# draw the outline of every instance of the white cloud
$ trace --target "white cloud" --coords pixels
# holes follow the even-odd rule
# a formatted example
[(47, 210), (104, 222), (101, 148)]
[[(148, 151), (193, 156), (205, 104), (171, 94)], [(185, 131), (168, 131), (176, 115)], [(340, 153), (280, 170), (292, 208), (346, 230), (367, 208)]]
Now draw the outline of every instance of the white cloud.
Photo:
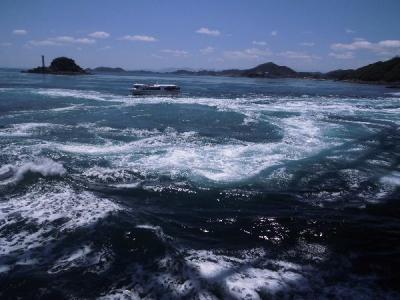
[(278, 31), (274, 30), (272, 31), (271, 32), (271, 36), (277, 36), (278, 35)]
[(225, 51), (224, 54), (225, 57), (231, 59), (256, 59), (264, 57), (271, 56), (272, 52), (268, 49), (250, 48), (248, 49), (232, 51)]
[(265, 46), (268, 44), (264, 41), (252, 41), (253, 46), (254, 45), (261, 46)]
[(142, 35), (126, 35), (120, 39), (124, 40), (133, 41), (150, 42), (154, 42), (158, 40), (156, 38), (152, 36)]
[(101, 51), (105, 50), (108, 50), (112, 48), (112, 47), (108, 45), (103, 47), (102, 47), (97, 50), (103, 50)]
[(389, 54), (391, 49), (396, 51), (400, 50), (400, 40), (384, 40), (374, 43), (361, 38), (357, 38), (351, 43), (346, 44), (344, 43), (336, 43), (331, 45), (331, 49), (337, 51), (349, 51), (364, 50), (368, 50), (376, 52), (379, 54), (386, 53), (384, 54)]
[(76, 44), (94, 44), (96, 41), (94, 39), (84, 38), (76, 38), (69, 36), (58, 36), (60, 37), (51, 38), (47, 40), (58, 42), (60, 43), (64, 43), (69, 44), (67, 43)]
[(29, 47), (30, 46), (60, 46), (63, 44), (59, 43), (49, 40), (43, 40), (39, 41), (35, 40), (32, 40), (28, 42)]
[(41, 40), (37, 41), (38, 40), (32, 40), (28, 42), (28, 45), (33, 46), (58, 46), (70, 44), (83, 45), (87, 45), (96, 43), (97, 42), (93, 39), (85, 38), (76, 38), (69, 36), (57, 36), (59, 37), (49, 38), (45, 40)]
[(213, 53), (215, 49), (214, 48), (209, 46), (210, 47), (208, 47), (201, 49), (200, 50), (201, 53), (205, 55), (208, 54)]
[(25, 35), (29, 32), (27, 30), (23, 29), (14, 29), (12, 33), (16, 35)]
[(60, 37), (51, 38), (47, 39), (49, 40), (62, 43), (73, 43), (75, 39), (75, 38), (68, 36), (58, 36)]
[(95, 31), (97, 32), (90, 33), (89, 36), (93, 38), (100, 39), (104, 39), (109, 37), (110, 35), (109, 33), (102, 31)]
[(84, 44), (94, 44), (96, 41), (92, 39), (84, 38), (78, 38), (74, 40), (73, 43)]
[(156, 54), (153, 54), (150, 56), (158, 59), (164, 59), (164, 57)]
[(4, 47), (8, 47), (12, 46), (12, 43), (8, 42), (2, 42), (1, 44), (0, 42), (0, 46)]
[(204, 27), (201, 28), (196, 31), (196, 33), (209, 35), (212, 36), (219, 36), (221, 34), (219, 30), (214, 29), (214, 30)]
[(313, 60), (320, 59), (319, 57), (312, 54), (303, 53), (303, 52), (290, 51), (286, 51), (284, 52), (278, 53), (278, 56), (280, 56), (291, 59), (298, 59), (309, 60)]
[(379, 46), (387, 48), (400, 48), (400, 40), (383, 40), (378, 43)]
[(161, 52), (168, 54), (170, 54), (177, 57), (183, 57), (188, 55), (189, 53), (187, 51), (183, 50), (163, 49), (165, 50), (161, 50)]
[(345, 29), (345, 32), (348, 34), (353, 34), (357, 32), (351, 29), (347, 29), (349, 28)]
[(303, 42), (299, 44), (302, 46), (307, 47), (311, 47), (315, 46), (315, 43), (313, 42)]
[(376, 45), (366, 40), (364, 40), (358, 39), (351, 43), (346, 44), (340, 43), (336, 43), (331, 45), (331, 49), (336, 50), (352, 50), (352, 51), (360, 49), (367, 49), (372, 50), (376, 49)]
[(349, 51), (350, 52), (336, 53), (332, 52), (328, 54), (331, 57), (333, 57), (337, 59), (353, 59), (354, 57), (354, 53)]

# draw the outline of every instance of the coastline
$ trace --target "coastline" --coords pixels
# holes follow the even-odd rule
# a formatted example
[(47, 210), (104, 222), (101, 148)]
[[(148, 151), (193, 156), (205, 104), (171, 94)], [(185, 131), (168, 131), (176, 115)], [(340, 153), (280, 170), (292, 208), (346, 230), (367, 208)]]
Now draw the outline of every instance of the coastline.
[(35, 74), (52, 75), (67, 75), (71, 76), (86, 75), (93, 75), (89, 73), (75, 72), (58, 72), (48, 71), (44, 72), (42, 71), (38, 71), (22, 70), (21, 73)]

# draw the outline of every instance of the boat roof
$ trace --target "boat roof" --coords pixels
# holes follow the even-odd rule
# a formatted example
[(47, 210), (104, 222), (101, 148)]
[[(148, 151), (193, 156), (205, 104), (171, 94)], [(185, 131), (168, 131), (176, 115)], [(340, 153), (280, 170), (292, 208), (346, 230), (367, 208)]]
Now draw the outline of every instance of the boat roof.
[(161, 87), (177, 87), (177, 85), (173, 84), (145, 84), (135, 83), (134, 86), (146, 86)]

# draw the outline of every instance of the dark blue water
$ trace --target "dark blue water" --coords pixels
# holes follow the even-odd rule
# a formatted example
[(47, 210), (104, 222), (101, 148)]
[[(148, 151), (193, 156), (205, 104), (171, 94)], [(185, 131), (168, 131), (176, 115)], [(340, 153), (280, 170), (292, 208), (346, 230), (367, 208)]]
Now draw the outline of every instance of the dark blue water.
[[(199, 77), (94, 75), (70, 77), (20, 73), (16, 70), (0, 70), (0, 297), (6, 299), (192, 299), (371, 299), (400, 298), (400, 92), (382, 86), (360, 85), (327, 81)], [(129, 88), (135, 82), (179, 83), (183, 92), (179, 97), (129, 97)]]

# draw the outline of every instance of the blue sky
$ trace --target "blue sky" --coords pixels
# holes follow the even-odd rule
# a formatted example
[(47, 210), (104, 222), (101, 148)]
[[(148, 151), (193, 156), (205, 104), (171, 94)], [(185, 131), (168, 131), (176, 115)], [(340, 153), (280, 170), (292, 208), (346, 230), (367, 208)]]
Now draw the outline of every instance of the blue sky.
[(118, 66), (128, 69), (159, 69), (177, 67), (219, 69), (239, 67), (245, 68), (269, 61), (289, 66), (298, 71), (325, 71), (340, 68), (351, 68), (400, 55), (400, 0), (337, 0), (333, 1), (311, 0), (275, 0), (229, 0), (173, 0), (167, 1), (145, 0), (141, 1), (125, 0), (112, 1), (92, 0), (79, 1), (43, 0), (0, 0), (0, 67), (31, 67), (39, 65), (41, 53), (45, 55), (48, 61), (58, 56), (72, 57), (83, 67)]

